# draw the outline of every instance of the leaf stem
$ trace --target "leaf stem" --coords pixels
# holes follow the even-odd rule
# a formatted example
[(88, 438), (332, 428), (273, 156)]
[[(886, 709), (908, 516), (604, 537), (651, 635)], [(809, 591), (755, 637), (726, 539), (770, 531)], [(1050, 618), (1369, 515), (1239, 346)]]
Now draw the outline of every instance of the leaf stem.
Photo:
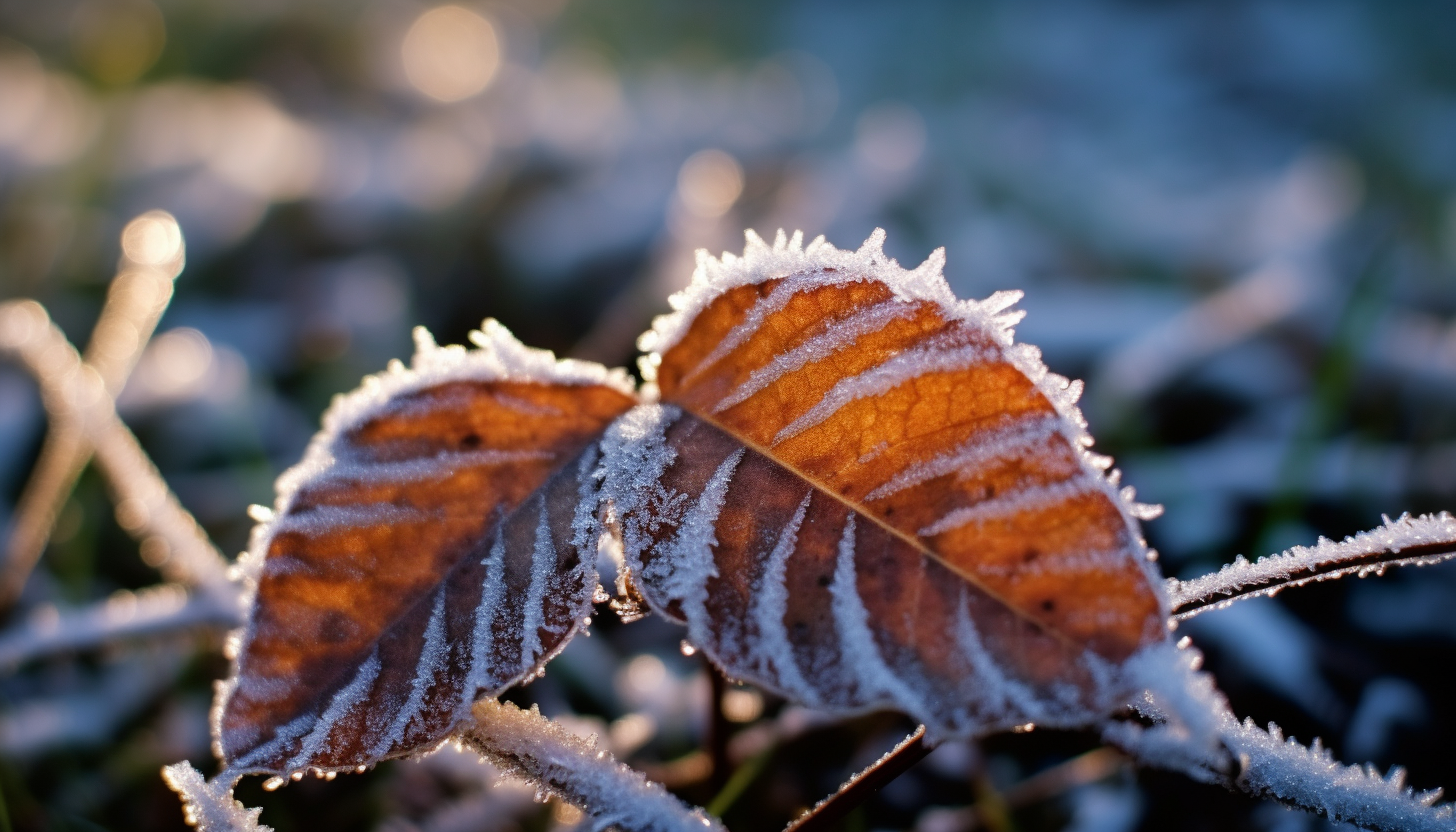
[(902, 774), (930, 753), (934, 746), (925, 740), (925, 725), (919, 725), (917, 729), (869, 767), (858, 773), (833, 794), (821, 801), (812, 809), (789, 825), (784, 832), (823, 832), (863, 803), (870, 796)]
[(1448, 513), (1411, 518), (1406, 516), (1338, 543), (1323, 540), (1314, 547), (1295, 547), (1282, 554), (1262, 558), (1253, 564), (1241, 558), (1217, 572), (1186, 581), (1170, 579), (1167, 584), (1174, 618), (1179, 621), (1253, 597), (1275, 594), (1285, 589), (1353, 574), (1360, 576), (1383, 573), (1389, 567), (1407, 565), (1431, 565), (1456, 557), (1456, 520)]

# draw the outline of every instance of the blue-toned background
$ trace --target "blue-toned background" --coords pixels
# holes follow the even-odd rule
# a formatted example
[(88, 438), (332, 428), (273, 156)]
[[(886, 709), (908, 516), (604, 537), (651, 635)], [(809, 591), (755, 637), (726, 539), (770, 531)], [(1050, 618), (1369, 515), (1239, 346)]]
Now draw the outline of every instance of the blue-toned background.
[[(492, 315), (528, 343), (613, 364), (632, 364), (635, 337), (691, 274), (694, 249), (740, 250), (743, 228), (801, 230), (849, 248), (884, 226), (888, 252), (908, 266), (945, 245), (948, 280), (962, 297), (1024, 289), (1022, 339), (1040, 346), (1054, 371), (1086, 379), (1089, 428), (1145, 500), (1168, 508), (1146, 528), (1168, 574), (1190, 577), (1226, 561), (1377, 526), (1381, 515), (1453, 508), (1456, 492), (1456, 7), (1442, 2), (668, 2), (664, 0), (506, 0), (441, 9), (402, 0), (54, 0), (0, 0), (0, 299), (35, 297), (83, 345), (117, 263), (122, 226), (148, 208), (174, 213), (188, 242), (175, 299), (118, 405), (181, 499), (229, 555), (246, 546), (248, 503), (272, 503), (271, 479), (299, 457), (329, 397), (409, 351), (409, 327), (420, 322), (451, 343)], [(1456, 657), (1456, 570), (1451, 565), (1305, 589), (1208, 615), (1187, 626), (1239, 713), (1327, 743), (1347, 762), (1405, 763), (1416, 786), (1456, 785), (1450, 665)], [(224, 672), (219, 634), (199, 631), (0, 667), (0, 790), (13, 829), (180, 828), (182, 815), (155, 770), (181, 757), (206, 762), (209, 682)], [(1017, 798), (1027, 777), (1098, 746), (1095, 736), (1039, 732), (944, 749), (865, 807), (852, 828), (966, 829), (966, 804), (1010, 803), (981, 825), (1007, 829), (1317, 829), (1323, 822), (1168, 775), (1109, 765), (1099, 778)], [(707, 682), (700, 663), (677, 654), (679, 632), (658, 621), (624, 628), (600, 615), (596, 631), (517, 697), (600, 731), (637, 729), (618, 748), (644, 767), (683, 758), (702, 746)], [(545, 829), (571, 819), (507, 789), (481, 791), (484, 770), (442, 756), (331, 782), (239, 793), (277, 829)], [(88, 473), (61, 512), (50, 547), (6, 626), (158, 582), (115, 520), (100, 477)], [(785, 738), (725, 817), (734, 829), (775, 828), (888, 747), (908, 725), (869, 717)], [(36, 388), (17, 366), (0, 363), (0, 526), (7, 522), (45, 430)], [(738, 690), (742, 735), (799, 718), (751, 690)], [(681, 793), (703, 803), (716, 791), (688, 779)], [(734, 759), (757, 759), (751, 735)]]

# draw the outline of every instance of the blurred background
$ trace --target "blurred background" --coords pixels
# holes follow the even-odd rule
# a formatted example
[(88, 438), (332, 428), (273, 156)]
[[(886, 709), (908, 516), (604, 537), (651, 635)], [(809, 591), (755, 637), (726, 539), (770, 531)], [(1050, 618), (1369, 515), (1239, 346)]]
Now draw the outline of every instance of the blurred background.
[[(448, 7), (397, 0), (0, 0), (0, 299), (36, 298), (79, 346), (86, 344), (117, 266), (123, 226), (150, 208), (171, 212), (186, 239), (186, 269), (117, 406), (184, 504), (229, 556), (246, 546), (249, 503), (272, 504), (272, 480), (299, 457), (330, 397), (408, 352), (414, 323), (452, 344), (491, 315), (529, 344), (612, 364), (631, 364), (635, 338), (690, 276), (695, 249), (740, 251), (743, 228), (801, 230), (853, 249), (878, 225), (888, 230), (887, 252), (909, 267), (945, 245), (949, 283), (961, 297), (1025, 289), (1020, 339), (1039, 345), (1054, 371), (1088, 380), (1089, 428), (1145, 500), (1168, 507), (1146, 530), (1168, 574), (1188, 578), (1232, 559), (1374, 527), (1385, 514), (1452, 509), (1456, 492), (1456, 6), (1442, 2), (1219, 0), (1176, 2), (827, 2), (823, 0), (506, 0)], [(61, 507), (48, 547), (0, 633), (0, 830), (181, 829), (183, 816), (157, 768), (186, 757), (211, 772), (206, 719), (213, 681), (226, 673), (221, 626), (186, 627), (79, 648), (28, 649), (33, 631), (67, 612), (156, 601), (159, 555), (133, 543), (98, 474), (88, 470)], [(1311, 587), (1202, 616), (1186, 626), (1239, 713), (1327, 743), (1345, 761), (1405, 764), (1416, 787), (1456, 786), (1450, 669), (1456, 661), (1456, 564)], [(513, 698), (603, 737), (614, 751), (742, 830), (778, 828), (914, 727), (890, 715), (832, 723), (746, 687), (717, 685), (660, 619), (624, 627), (602, 609), (593, 630)], [(1089, 733), (1040, 731), (944, 746), (849, 818), (846, 829), (956, 830), (1325, 829), (1326, 822), (1161, 772), (1136, 771)], [(427, 759), (266, 793), (250, 780), (238, 792), (274, 829), (486, 830), (567, 828), (580, 819), (567, 806), (539, 805), (469, 757), (447, 749)], [(17, 364), (0, 363), (0, 527), (7, 527), (46, 432), (38, 388)]]

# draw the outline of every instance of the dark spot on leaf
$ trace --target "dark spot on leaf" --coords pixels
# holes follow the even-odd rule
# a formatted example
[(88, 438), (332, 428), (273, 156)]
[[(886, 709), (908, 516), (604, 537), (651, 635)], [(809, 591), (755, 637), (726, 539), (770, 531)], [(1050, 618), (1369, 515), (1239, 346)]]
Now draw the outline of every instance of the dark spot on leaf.
[(345, 614), (335, 611), (329, 611), (323, 616), (318, 633), (320, 640), (327, 643), (336, 643), (344, 641), (350, 638), (354, 628), (350, 618)]

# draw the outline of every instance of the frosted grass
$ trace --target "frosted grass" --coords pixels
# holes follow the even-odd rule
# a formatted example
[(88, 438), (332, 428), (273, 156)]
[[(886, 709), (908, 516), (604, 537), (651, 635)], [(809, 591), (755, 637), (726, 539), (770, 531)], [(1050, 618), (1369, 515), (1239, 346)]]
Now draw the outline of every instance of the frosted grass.
[(554, 796), (583, 810), (589, 817), (589, 830), (613, 828), (622, 832), (724, 832), (721, 824), (699, 809), (689, 807), (644, 775), (616, 761), (607, 751), (598, 747), (595, 737), (582, 739), (542, 716), (534, 707), (527, 712), (486, 698), (473, 707), (474, 723), (464, 734), (466, 742), (492, 764), (537, 786), (539, 797)]
[(1243, 598), (1276, 594), (1285, 589), (1353, 574), (1362, 577), (1382, 574), (1386, 568), (1396, 565), (1431, 565), (1456, 557), (1456, 517), (1444, 513), (1414, 517), (1405, 514), (1393, 521), (1387, 518), (1381, 527), (1335, 542), (1322, 538), (1313, 546), (1296, 546), (1278, 555), (1263, 557), (1252, 563), (1241, 556), (1217, 572), (1186, 581), (1167, 579), (1167, 590), (1178, 618), (1185, 619), (1229, 604)]

